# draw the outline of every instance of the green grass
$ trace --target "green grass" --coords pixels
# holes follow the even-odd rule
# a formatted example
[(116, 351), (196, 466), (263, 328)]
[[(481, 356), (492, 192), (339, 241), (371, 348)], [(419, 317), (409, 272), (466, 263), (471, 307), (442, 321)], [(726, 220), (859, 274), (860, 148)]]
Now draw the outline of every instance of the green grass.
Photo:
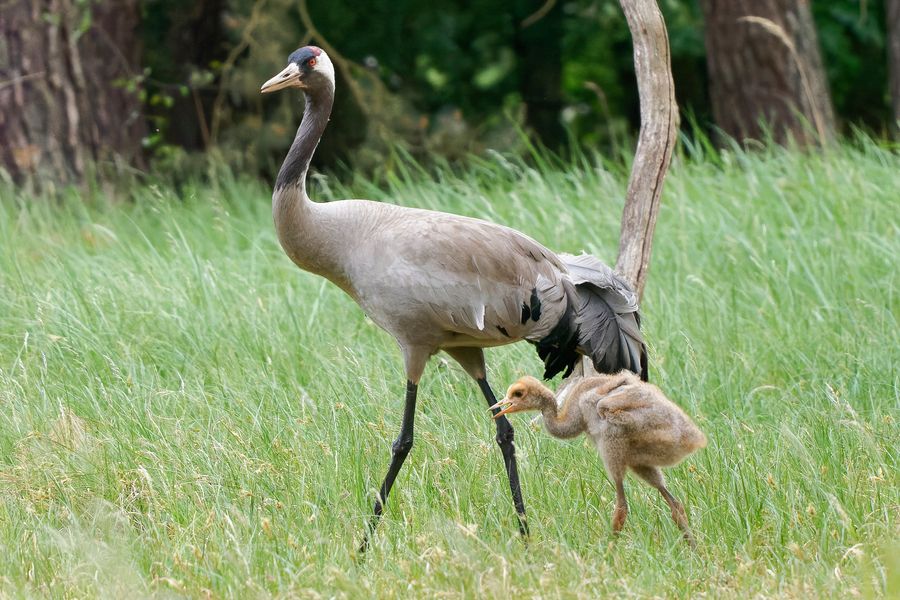
[[(670, 487), (684, 502), (700, 543), (695, 554), (684, 544), (656, 492), (629, 479), (631, 510), (624, 534), (614, 543), (608, 531), (614, 494), (595, 452), (581, 440), (563, 444), (517, 417), (517, 448), (532, 536), (527, 546), (518, 538), (503, 468), (483, 400), (458, 368), (439, 357), (431, 361), (421, 386), (415, 445), (401, 474), (371, 552), (360, 560), (354, 554), (399, 426), (404, 380), (397, 348), (340, 290), (294, 267), (276, 244), (267, 187), (218, 173), (213, 186), (173, 190), (149, 185), (133, 190), (135, 202), (109, 202), (100, 191), (59, 204), (6, 186), (0, 189), (0, 553), (0, 596), (357, 597), (582, 597), (615, 596), (808, 597), (887, 596), (900, 594), (898, 456), (900, 444), (900, 278), (900, 162), (897, 155), (865, 141), (815, 154), (774, 150), (677, 160), (666, 186), (644, 306), (654, 380), (692, 415), (709, 436), (709, 446), (669, 473)], [(523, 230), (555, 249), (614, 258), (625, 178), (623, 169), (584, 165), (535, 169), (493, 157), (458, 175), (444, 172), (432, 180), (410, 167), (380, 191), (364, 181), (317, 180), (317, 197), (363, 196), (485, 217)], [(491, 380), (501, 391), (518, 375), (541, 370), (532, 348), (524, 344), (488, 351)]]

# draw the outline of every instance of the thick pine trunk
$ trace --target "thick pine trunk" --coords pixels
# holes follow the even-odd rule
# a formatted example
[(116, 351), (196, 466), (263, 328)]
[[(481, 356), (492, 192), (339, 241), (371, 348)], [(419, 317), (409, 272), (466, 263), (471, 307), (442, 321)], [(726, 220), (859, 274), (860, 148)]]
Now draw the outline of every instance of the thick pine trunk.
[(62, 182), (78, 181), (95, 162), (121, 158), (132, 164), (140, 162), (141, 141), (145, 128), (136, 92), (125, 90), (126, 82), (140, 74), (139, 60), (140, 46), (136, 30), (140, 14), (138, 0), (111, 0), (85, 3), (74, 0), (8, 0), (0, 12), (0, 166), (18, 179), (37, 174)]
[(900, 0), (886, 0), (886, 11), (888, 58), (888, 62), (892, 112), (892, 123), (895, 136), (900, 140)]
[(716, 123), (726, 134), (739, 140), (763, 138), (766, 127), (770, 128), (776, 140), (782, 142), (791, 138), (803, 144), (825, 141), (834, 134), (834, 115), (808, 0), (702, 0), (711, 99)]

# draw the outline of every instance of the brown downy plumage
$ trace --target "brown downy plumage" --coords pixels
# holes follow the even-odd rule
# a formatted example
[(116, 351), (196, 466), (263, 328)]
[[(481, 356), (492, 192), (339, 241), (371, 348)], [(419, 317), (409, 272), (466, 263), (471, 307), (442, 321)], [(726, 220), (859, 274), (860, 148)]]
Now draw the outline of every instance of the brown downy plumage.
[(695, 451), (706, 446), (706, 437), (680, 408), (668, 399), (656, 386), (642, 381), (632, 373), (624, 371), (614, 375), (602, 375), (585, 378), (574, 385), (567, 394), (563, 406), (559, 408), (554, 393), (534, 377), (523, 377), (509, 387), (505, 398), (491, 408), (504, 408), (496, 416), (527, 410), (541, 410), (547, 431), (558, 438), (571, 438), (585, 432), (592, 438), (615, 485), (617, 498), (612, 524), (615, 534), (622, 530), (628, 510), (623, 483), (625, 472), (629, 469), (659, 491), (671, 509), (673, 519), (683, 531), (685, 539), (694, 545), (683, 506), (666, 488), (661, 467), (673, 466)]

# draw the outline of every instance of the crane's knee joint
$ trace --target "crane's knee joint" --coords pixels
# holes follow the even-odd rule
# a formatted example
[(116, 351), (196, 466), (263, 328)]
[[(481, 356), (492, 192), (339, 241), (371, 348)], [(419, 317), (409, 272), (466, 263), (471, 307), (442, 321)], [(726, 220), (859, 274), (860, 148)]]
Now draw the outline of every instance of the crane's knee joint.
[(399, 438), (393, 442), (392, 447), (392, 452), (394, 456), (401, 456), (405, 457), (410, 451), (413, 445), (413, 438), (403, 439)]
[(495, 438), (497, 443), (501, 446), (512, 445), (514, 442), (514, 430), (510, 425), (505, 428), (498, 427), (498, 430)]

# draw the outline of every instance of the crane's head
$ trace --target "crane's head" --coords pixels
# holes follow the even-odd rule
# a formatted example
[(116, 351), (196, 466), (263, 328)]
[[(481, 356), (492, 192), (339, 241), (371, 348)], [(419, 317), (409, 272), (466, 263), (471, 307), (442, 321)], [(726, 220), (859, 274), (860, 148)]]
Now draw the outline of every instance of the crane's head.
[(503, 415), (521, 411), (540, 410), (543, 406), (547, 390), (543, 384), (534, 377), (526, 376), (513, 383), (507, 390), (506, 397), (489, 408), (489, 410), (504, 408), (494, 415), (495, 419)]
[(297, 87), (304, 90), (314, 90), (327, 85), (334, 87), (334, 68), (327, 54), (317, 46), (306, 46), (293, 52), (288, 58), (288, 64), (282, 71), (264, 83), (261, 88), (260, 93), (268, 93), (290, 87)]

